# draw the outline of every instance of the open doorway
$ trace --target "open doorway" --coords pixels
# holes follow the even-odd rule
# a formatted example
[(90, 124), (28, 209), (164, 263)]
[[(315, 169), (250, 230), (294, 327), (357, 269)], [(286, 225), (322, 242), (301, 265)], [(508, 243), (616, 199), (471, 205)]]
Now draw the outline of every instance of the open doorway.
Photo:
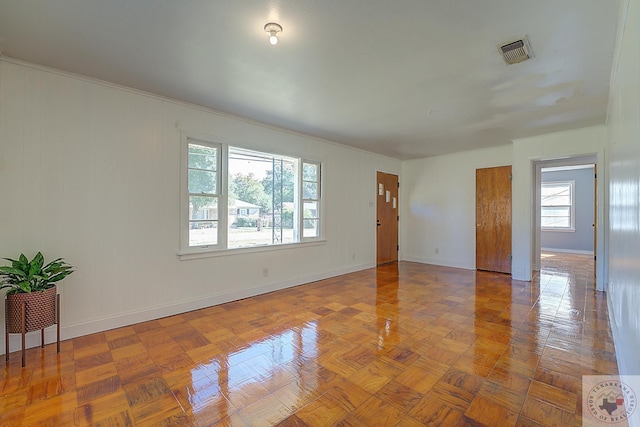
[(596, 155), (536, 162), (535, 221), (535, 251), (534, 266), (536, 270), (547, 269), (554, 270), (579, 267), (584, 273), (585, 278), (594, 288), (596, 283), (597, 222)]

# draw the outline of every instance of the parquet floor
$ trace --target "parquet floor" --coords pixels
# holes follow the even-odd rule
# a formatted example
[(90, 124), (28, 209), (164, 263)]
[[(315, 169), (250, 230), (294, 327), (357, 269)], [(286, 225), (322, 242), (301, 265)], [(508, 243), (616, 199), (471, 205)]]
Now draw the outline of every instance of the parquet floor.
[(177, 425), (182, 426), (333, 426), (416, 426), (425, 425), (464, 426), (479, 425), (496, 426), (581, 425), (581, 375), (618, 373), (604, 294), (593, 291), (593, 262), (586, 256), (550, 254), (543, 260), (543, 269), (531, 283), (513, 281), (505, 275), (402, 262), (218, 306), (64, 341), (60, 356), (55, 353), (55, 345), (27, 350), (27, 367), (22, 369), (18, 351), (0, 374), (0, 426), (70, 426), (74, 425), (125, 426)]

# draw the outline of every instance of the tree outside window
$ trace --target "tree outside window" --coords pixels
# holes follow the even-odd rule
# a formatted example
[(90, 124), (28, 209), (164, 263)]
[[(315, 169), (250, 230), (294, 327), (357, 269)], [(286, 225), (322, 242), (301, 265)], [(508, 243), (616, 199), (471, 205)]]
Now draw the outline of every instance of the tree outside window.
[(294, 243), (321, 237), (320, 229), (321, 183), (320, 162), (308, 161), (304, 159), (254, 151), (185, 137), (184, 141), (187, 160), (183, 166), (188, 204), (187, 226), (181, 233), (181, 241), (186, 242), (182, 247), (181, 251), (189, 252), (189, 248), (210, 250), (231, 249)]

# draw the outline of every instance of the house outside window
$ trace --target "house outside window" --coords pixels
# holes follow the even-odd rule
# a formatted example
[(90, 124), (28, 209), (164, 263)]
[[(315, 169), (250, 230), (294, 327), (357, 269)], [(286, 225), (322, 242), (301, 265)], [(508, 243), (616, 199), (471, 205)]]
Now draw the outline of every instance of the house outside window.
[(180, 254), (184, 254), (297, 243), (321, 239), (322, 212), (321, 181), (321, 163), (301, 158), (255, 151), (183, 135), (183, 152), (186, 159), (182, 166), (182, 216), (180, 239)]

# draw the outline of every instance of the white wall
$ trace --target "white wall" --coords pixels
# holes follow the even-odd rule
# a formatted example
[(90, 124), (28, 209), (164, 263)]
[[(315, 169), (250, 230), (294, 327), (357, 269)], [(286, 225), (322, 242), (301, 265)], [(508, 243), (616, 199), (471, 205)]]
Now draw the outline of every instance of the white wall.
[[(604, 183), (606, 179), (606, 171), (604, 165), (605, 126), (600, 126), (591, 127), (527, 138), (513, 140), (513, 181), (512, 185), (513, 193), (513, 254), (512, 275), (515, 280), (531, 280), (533, 257), (535, 253), (533, 236), (535, 231), (534, 216), (534, 196), (535, 175), (534, 162), (590, 155), (595, 155), (598, 174), (597, 191), (598, 206), (597, 225), (598, 242), (604, 242), (604, 209), (606, 202), (604, 191)], [(597, 256), (597, 281), (601, 289), (605, 272), (604, 257), (605, 250), (604, 245), (599, 245), (596, 250)]]
[(402, 165), (400, 205), (401, 228), (400, 245), (400, 257), (405, 260), (470, 269), (475, 269), (475, 189), (476, 169), (481, 168), (510, 165), (512, 156), (512, 146), (507, 146), (476, 150), (406, 161)]
[(618, 51), (620, 55), (614, 63), (614, 74), (612, 79), (611, 100), (608, 121), (609, 183), (610, 206), (609, 217), (609, 268), (608, 301), (620, 372), (631, 376), (640, 374), (640, 359), (637, 354), (640, 347), (640, 63), (640, 0), (623, 1), (619, 26)]
[[(392, 159), (123, 88), (3, 59), (0, 63), (0, 243), (0, 256), (17, 257), (22, 251), (31, 256), (41, 249), (47, 258), (65, 257), (78, 271), (62, 283), (62, 336), (68, 338), (210, 305), (352, 271), (375, 266), (375, 198), (377, 170), (399, 174), (402, 162)], [(179, 239), (180, 130), (215, 136), (218, 140), (282, 154), (301, 155), (324, 161), (324, 178), (326, 243), (313, 246), (184, 261), (177, 259)], [(19, 348), (19, 336), (13, 335), (11, 350)], [(29, 343), (33, 344), (39, 334), (31, 334)], [(263, 277), (263, 267), (269, 268), (269, 277)]]

